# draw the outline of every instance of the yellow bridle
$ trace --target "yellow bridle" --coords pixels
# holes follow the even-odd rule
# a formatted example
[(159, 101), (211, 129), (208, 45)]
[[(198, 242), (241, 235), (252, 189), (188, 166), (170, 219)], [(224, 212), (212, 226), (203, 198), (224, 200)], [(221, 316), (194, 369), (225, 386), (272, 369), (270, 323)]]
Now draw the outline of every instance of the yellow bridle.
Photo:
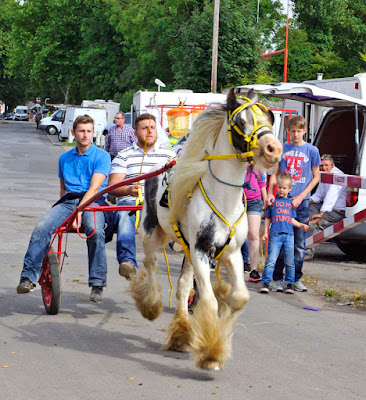
[[(231, 112), (228, 113), (228, 129), (229, 143), (233, 146), (232, 136), (232, 132), (233, 128), (240, 136), (242, 136), (247, 144), (247, 151), (243, 153), (228, 154), (220, 155), (209, 155), (204, 157), (203, 160), (224, 159), (235, 159), (241, 160), (248, 161), (252, 159), (255, 153), (250, 149), (259, 148), (257, 133), (260, 129), (264, 127), (268, 127), (272, 133), (272, 127), (269, 123), (258, 124), (258, 120), (256, 115), (263, 116), (263, 110), (268, 111), (267, 107), (260, 103), (253, 104), (250, 108), (251, 101), (249, 98), (242, 96), (238, 96), (236, 97), (246, 102), (241, 105)], [(238, 126), (235, 121), (235, 116), (240, 113), (247, 108), (251, 109), (250, 110), (252, 115), (253, 121), (253, 128), (250, 134), (246, 135)]]

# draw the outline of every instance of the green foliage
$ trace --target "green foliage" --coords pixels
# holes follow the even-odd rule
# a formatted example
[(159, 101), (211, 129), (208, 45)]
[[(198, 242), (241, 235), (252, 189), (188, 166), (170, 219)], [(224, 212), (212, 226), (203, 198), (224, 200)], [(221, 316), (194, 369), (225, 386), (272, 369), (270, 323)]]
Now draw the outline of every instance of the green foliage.
[[(167, 86), (165, 90), (187, 88), (201, 92), (209, 92), (211, 85), (212, 33), (214, 0), (83, 0), (0, 0), (0, 98), (12, 107), (27, 100), (32, 100), (37, 96), (51, 98), (51, 102), (66, 102), (78, 104), (84, 99), (104, 98), (121, 102), (121, 109), (129, 111), (133, 93), (141, 89), (156, 89), (155, 78), (163, 80)], [(289, 40), (288, 81), (315, 79), (317, 72), (323, 72), (326, 78), (350, 76), (365, 69), (364, 40), (366, 36), (366, 4), (364, 0), (293, 0), (295, 17), (290, 23)], [(280, 0), (261, 0), (257, 24), (257, 1), (233, 0), (221, 0), (220, 15), (217, 84), (219, 89), (238, 84), (283, 81), (284, 55), (280, 54), (264, 60), (261, 53), (285, 48), (285, 17)]]
[(327, 297), (341, 297), (341, 294), (337, 292), (333, 289), (325, 289), (325, 294), (323, 294)]
[(326, 78), (349, 76), (356, 74), (360, 70), (361, 62), (358, 54), (363, 50), (366, 33), (366, 5), (365, 0), (293, 0), (295, 12), (300, 28), (306, 31), (308, 37), (308, 41), (314, 46), (311, 58), (311, 63), (314, 68), (322, 68), (316, 72), (324, 72)]

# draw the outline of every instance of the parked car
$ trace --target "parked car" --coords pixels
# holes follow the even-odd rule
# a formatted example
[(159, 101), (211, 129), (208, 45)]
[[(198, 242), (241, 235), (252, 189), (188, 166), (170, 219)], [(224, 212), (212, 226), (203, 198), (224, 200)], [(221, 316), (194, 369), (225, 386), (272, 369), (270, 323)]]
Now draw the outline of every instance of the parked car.
[[(255, 85), (242, 86), (237, 88), (237, 93), (245, 94), (252, 88), (255, 93), (271, 97), (277, 97), (296, 101), (301, 103), (304, 116), (308, 123), (307, 140), (316, 146), (321, 154), (327, 153), (333, 155), (336, 166), (346, 174), (366, 177), (366, 100), (364, 96), (354, 97), (311, 84), (303, 83), (281, 83), (279, 84)], [(365, 256), (366, 240), (366, 223), (362, 223), (337, 236), (333, 239), (341, 250), (347, 254), (361, 256)], [(366, 208), (366, 189), (357, 189), (349, 188), (347, 202), (346, 217), (353, 215)], [(358, 74), (358, 90), (362, 93), (363, 87), (366, 83), (366, 74)]]
[(41, 119), (40, 124), (40, 129), (42, 130), (46, 130), (47, 133), (51, 135), (55, 135), (59, 133), (61, 131), (61, 127), (63, 122), (65, 118), (65, 115), (66, 109), (59, 109), (50, 116), (45, 118)]

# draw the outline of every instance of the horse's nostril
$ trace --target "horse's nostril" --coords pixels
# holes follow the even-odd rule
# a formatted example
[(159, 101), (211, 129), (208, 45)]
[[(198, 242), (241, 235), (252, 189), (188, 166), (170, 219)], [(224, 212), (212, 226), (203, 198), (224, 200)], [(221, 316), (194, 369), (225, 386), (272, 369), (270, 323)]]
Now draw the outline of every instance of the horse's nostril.
[(267, 148), (267, 149), (271, 154), (274, 150), (274, 147), (272, 145), (268, 145)]

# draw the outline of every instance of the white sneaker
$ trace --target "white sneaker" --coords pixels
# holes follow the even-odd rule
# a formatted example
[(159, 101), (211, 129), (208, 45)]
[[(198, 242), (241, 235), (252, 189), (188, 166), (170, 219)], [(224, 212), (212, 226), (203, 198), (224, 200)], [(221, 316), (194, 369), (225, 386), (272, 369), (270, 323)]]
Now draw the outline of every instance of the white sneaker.
[(272, 291), (277, 292), (283, 292), (282, 281), (278, 280), (279, 281), (274, 281), (272, 288)]
[(307, 288), (300, 280), (294, 283), (294, 287), (295, 291), (304, 292), (308, 291), (307, 290)]

